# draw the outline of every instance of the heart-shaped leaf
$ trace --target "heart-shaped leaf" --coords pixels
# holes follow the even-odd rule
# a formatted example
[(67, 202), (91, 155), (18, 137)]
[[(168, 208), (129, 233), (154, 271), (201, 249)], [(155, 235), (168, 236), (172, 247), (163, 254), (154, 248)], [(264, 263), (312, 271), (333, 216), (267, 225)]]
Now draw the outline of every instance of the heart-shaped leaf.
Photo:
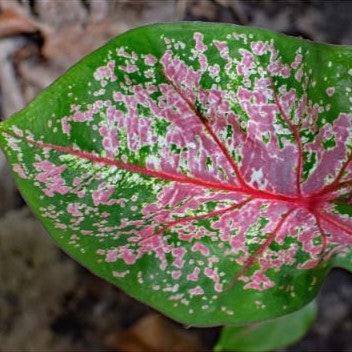
[(209, 325), (252, 322), (287, 314), (307, 304), (316, 294), (336, 255), (346, 255), (352, 243), (352, 208), (351, 204), (352, 166), (351, 160), (352, 122), (351, 108), (352, 48), (317, 44), (258, 29), (219, 24), (182, 23), (145, 26), (123, 34), (85, 58), (41, 94), (26, 108), (1, 125), (1, 144), (14, 171), (20, 190), (32, 209), (61, 247), (93, 272), (120, 287), (133, 296), (179, 321), (195, 325)]
[(317, 306), (314, 300), (311, 303), (299, 310), (293, 313), (271, 320), (240, 327), (238, 326), (227, 326), (223, 328), (220, 338), (215, 348), (216, 352), (224, 351), (259, 352), (276, 350), (287, 346), (294, 343), (302, 338), (315, 320), (317, 313)]

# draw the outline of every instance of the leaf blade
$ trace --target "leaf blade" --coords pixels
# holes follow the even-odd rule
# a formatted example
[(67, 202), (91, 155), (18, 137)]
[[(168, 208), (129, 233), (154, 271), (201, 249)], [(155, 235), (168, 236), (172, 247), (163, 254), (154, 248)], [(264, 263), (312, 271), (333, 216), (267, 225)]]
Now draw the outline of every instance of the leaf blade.
[[(325, 231), (341, 237), (341, 230), (326, 220), (327, 215), (336, 217), (345, 212), (333, 204), (326, 204), (320, 216), (315, 208), (319, 202), (297, 196), (293, 185), (300, 173), (289, 171), (289, 182), (282, 177), (281, 170), (296, 169), (295, 137), (274, 103), (272, 87), (266, 87), (268, 106), (277, 118), (277, 127), (286, 133), (274, 138), (276, 143), (286, 145), (291, 156), (287, 164), (275, 163), (277, 155), (270, 155), (266, 139), (260, 143), (248, 132), (256, 116), (250, 114), (246, 118), (244, 112), (254, 108), (246, 97), (254, 93), (243, 87), (240, 74), (235, 77), (225, 66), (229, 64), (224, 44), (233, 30), (262, 39), (280, 38), (278, 45), (292, 48), (279, 54), (288, 62), (294, 59), (296, 47), (309, 48), (314, 54), (309, 59), (314, 60), (329, 47), (254, 29), (218, 25), (215, 38), (213, 27), (208, 25), (180, 24), (145, 27), (126, 33), (85, 59), (55, 83), (24, 110), (2, 125), (3, 132), (0, 141), (18, 176), (18, 182), (28, 203), (65, 250), (94, 272), (124, 289), (129, 293), (178, 320), (190, 324), (205, 325), (264, 320), (297, 309), (314, 297), (330, 265), (319, 258), (324, 252)], [(193, 49), (198, 45), (198, 57), (178, 63), (196, 81), (201, 72), (200, 59), (202, 52), (200, 30), (208, 40), (207, 45), (220, 69), (221, 80), (208, 76), (193, 90), (175, 78), (170, 65), (177, 57), (167, 56), (168, 44), (159, 40), (164, 33), (176, 37), (174, 46), (183, 39)], [(260, 174), (252, 172), (253, 156), (261, 154), (269, 159), (264, 161), (279, 173), (270, 178), (265, 170), (260, 184)], [(149, 62), (157, 61), (154, 71), (157, 89), (150, 86), (151, 77), (137, 75), (136, 66), (149, 73)], [(217, 98), (222, 89), (230, 96), (235, 90), (242, 100), (239, 106), (236, 99), (224, 98), (224, 105), (218, 104)], [(275, 227), (294, 204), (296, 208), (290, 220), (275, 234)], [(285, 81), (275, 78), (275, 84), (285, 89), (277, 92), (280, 103), (286, 95)], [(242, 45), (232, 43), (231, 49), (235, 58), (248, 53), (249, 47), (241, 55)], [(289, 82), (303, 98), (304, 90), (298, 81)], [(241, 150), (236, 143), (244, 140), (255, 151)], [(242, 183), (233, 163), (237, 163), (245, 177)], [(315, 191), (316, 185), (309, 185), (314, 171), (303, 186)], [(218, 107), (212, 118), (206, 119), (206, 112)], [(28, 167), (29, 179), (22, 178), (24, 170), (18, 166)], [(339, 119), (336, 128), (340, 128), (341, 121), (349, 121), (347, 115)], [(149, 129), (151, 139), (145, 140), (144, 131)], [(240, 211), (235, 206), (250, 200)], [(252, 264), (242, 273), (241, 268), (246, 263)], [(220, 89), (215, 90), (209, 85), (215, 82)], [(18, 142), (18, 132), (26, 137)], [(224, 123), (224, 116), (229, 117), (230, 123)], [(321, 227), (317, 222), (317, 215), (321, 217)], [(16, 146), (20, 149), (21, 158), (17, 155)], [(235, 276), (236, 284), (232, 287), (231, 281)], [(241, 124), (246, 123), (245, 135)], [(243, 69), (239, 60), (236, 67)], [(272, 130), (266, 125), (265, 133)], [(35, 143), (30, 141), (34, 132)], [(114, 140), (120, 143), (117, 149)]]

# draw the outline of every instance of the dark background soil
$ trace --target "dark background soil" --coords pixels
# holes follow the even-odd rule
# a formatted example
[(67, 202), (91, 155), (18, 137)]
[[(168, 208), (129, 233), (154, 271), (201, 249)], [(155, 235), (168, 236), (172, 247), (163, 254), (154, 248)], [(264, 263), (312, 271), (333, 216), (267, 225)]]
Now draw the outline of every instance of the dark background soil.
[[(18, 350), (23, 351), (152, 351), (158, 349), (164, 351), (209, 351), (217, 339), (219, 328), (188, 329), (167, 319), (91, 274), (54, 246), (38, 223), (30, 214), (13, 183), (2, 154), (0, 154), (0, 351)], [(197, 1), (63, 0), (0, 0), (0, 120), (5, 118), (25, 105), (41, 90), (79, 59), (111, 38), (128, 29), (145, 23), (182, 20), (216, 21), (258, 26), (314, 40), (338, 44), (352, 44), (352, 1), (267, 1), (201, 0)], [(352, 275), (342, 270), (334, 270), (329, 276), (319, 296), (319, 317), (309, 333), (300, 343), (290, 347), (288, 351), (352, 351)]]

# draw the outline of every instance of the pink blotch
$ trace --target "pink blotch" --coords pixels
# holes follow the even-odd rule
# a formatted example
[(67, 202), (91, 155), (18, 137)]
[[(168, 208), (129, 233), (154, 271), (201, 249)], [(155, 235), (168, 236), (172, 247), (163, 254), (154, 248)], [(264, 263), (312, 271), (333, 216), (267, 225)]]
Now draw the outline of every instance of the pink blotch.
[(171, 275), (174, 280), (176, 280), (180, 278), (182, 274), (182, 272), (178, 270), (176, 271), (172, 271)]
[(112, 82), (116, 81), (117, 78), (114, 72), (115, 66), (115, 61), (111, 60), (107, 63), (107, 64), (96, 69), (94, 73), (94, 78), (98, 81), (100, 81), (101, 86), (105, 86), (106, 85), (108, 81)]
[(196, 251), (200, 252), (203, 256), (207, 256), (209, 255), (209, 251), (208, 247), (200, 242), (196, 242), (191, 248), (192, 252), (196, 252)]
[(239, 49), (239, 51), (242, 57), (242, 60), (238, 63), (237, 68), (237, 72), (238, 74), (246, 77), (250, 75), (250, 71), (255, 67), (253, 54), (252, 53), (248, 51), (243, 49)]
[(32, 165), (36, 168), (35, 169), (40, 172), (36, 175), (36, 180), (44, 184), (46, 188), (42, 191), (49, 197), (53, 197), (55, 193), (64, 194), (69, 193), (69, 187), (66, 186), (64, 180), (61, 175), (64, 170), (67, 169), (65, 165), (58, 166), (47, 160), (37, 162)]
[(108, 185), (104, 182), (98, 186), (98, 189), (92, 192), (92, 198), (95, 206), (102, 204), (108, 205), (112, 205), (114, 201), (109, 199), (112, 194), (114, 193), (115, 189), (115, 187), (111, 186), (106, 186)]
[(188, 290), (189, 294), (191, 295), (189, 296), (197, 296), (202, 295), (204, 294), (204, 290), (199, 286), (193, 288)]
[(302, 69), (298, 69), (295, 74), (295, 78), (299, 83), (303, 77), (303, 71)]
[(126, 51), (124, 47), (119, 47), (121, 48), (117, 48), (116, 51), (117, 55), (121, 57), (127, 58), (131, 58), (131, 55)]
[(111, 249), (113, 250), (108, 250), (106, 254), (105, 261), (109, 263), (114, 262), (117, 260), (118, 256), (118, 251), (115, 249)]
[(214, 40), (213, 42), (215, 46), (219, 52), (220, 55), (223, 59), (228, 60), (230, 58), (229, 53), (229, 49), (226, 42), (222, 41), (220, 41)]
[(201, 53), (205, 52), (207, 50), (207, 46), (203, 43), (204, 36), (203, 34), (199, 32), (195, 32), (193, 36), (193, 37), (195, 41), (195, 47), (196, 51), (200, 52)]
[(291, 64), (291, 68), (296, 69), (297, 69), (300, 64), (302, 63), (303, 59), (303, 55), (299, 53), (297, 53), (294, 60)]
[(68, 204), (67, 208), (68, 214), (69, 212), (72, 216), (77, 217), (82, 216), (82, 214), (80, 210), (79, 211), (80, 205), (79, 203), (71, 203), (69, 204)]
[(172, 250), (172, 254), (174, 257), (175, 258), (173, 264), (175, 266), (178, 268), (182, 268), (183, 267), (185, 262), (183, 259), (184, 255), (186, 254), (186, 250), (185, 249), (181, 247), (177, 247)]
[(153, 66), (155, 65), (157, 61), (156, 57), (150, 54), (149, 54), (145, 56), (144, 60), (145, 64), (149, 66)]
[(199, 279), (200, 268), (199, 267), (195, 267), (192, 273), (187, 275), (187, 280), (192, 281), (198, 281)]
[(260, 291), (263, 291), (270, 288), (274, 287), (274, 282), (267, 277), (264, 273), (258, 270), (250, 277), (250, 278), (248, 283), (243, 287), (246, 289), (252, 289)]
[(126, 264), (131, 265), (135, 263), (137, 259), (137, 257), (133, 252), (131, 249), (127, 248), (123, 248), (121, 255), (121, 256), (123, 260)]
[(267, 49), (267, 44), (261, 41), (257, 41), (259, 42), (252, 42), (251, 45), (251, 49), (254, 54), (260, 56), (266, 53)]

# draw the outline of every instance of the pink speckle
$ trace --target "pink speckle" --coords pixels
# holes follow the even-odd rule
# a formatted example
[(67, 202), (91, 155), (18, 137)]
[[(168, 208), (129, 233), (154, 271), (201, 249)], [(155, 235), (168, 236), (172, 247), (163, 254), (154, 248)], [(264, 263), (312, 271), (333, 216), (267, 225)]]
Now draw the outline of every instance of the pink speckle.
[(55, 226), (57, 228), (63, 230), (67, 229), (67, 225), (62, 223), (56, 223)]
[(218, 64), (214, 64), (216, 65), (208, 66), (209, 75), (213, 78), (215, 78), (219, 76), (220, 70), (220, 66)]
[(83, 198), (85, 196), (86, 192), (85, 190), (81, 190), (76, 192), (75, 192), (79, 198)]
[(127, 64), (126, 66), (122, 66), (119, 68), (127, 73), (133, 73), (137, 71), (138, 71), (138, 69), (137, 65), (131, 64)]
[(209, 267), (208, 267), (204, 269), (204, 274), (214, 282), (214, 290), (217, 292), (222, 292), (223, 288), (223, 286), (220, 282), (220, 278), (219, 275), (216, 270), (213, 269)]
[(20, 152), (21, 150), (21, 149), (18, 144), (20, 141), (18, 139), (11, 137), (13, 136), (9, 136), (8, 135), (7, 140), (9, 147), (11, 147), (13, 151), (17, 151)]
[(295, 74), (295, 79), (300, 82), (303, 77), (303, 71), (302, 69), (298, 69)]
[(108, 250), (106, 254), (105, 261), (109, 263), (114, 262), (117, 260), (118, 256), (118, 251), (115, 249), (111, 249), (113, 250)]
[(67, 117), (63, 117), (61, 120), (61, 124), (63, 133), (67, 135), (69, 135), (71, 131), (71, 127), (69, 122), (69, 118)]
[(72, 184), (74, 185), (72, 186), (79, 186), (81, 183), (81, 179), (79, 177), (75, 177), (73, 180)]
[(123, 278), (128, 275), (130, 271), (128, 270), (120, 272), (118, 271), (113, 271), (112, 274), (115, 278)]
[(14, 164), (12, 168), (14, 172), (15, 172), (19, 175), (18, 176), (24, 179), (28, 179), (28, 177), (22, 166), (18, 164)]
[(145, 56), (144, 60), (145, 64), (149, 66), (153, 66), (155, 65), (157, 61), (156, 57), (150, 54), (149, 54)]
[(335, 88), (333, 87), (328, 87), (326, 90), (326, 94), (330, 97), (332, 97), (333, 96), (335, 92)]
[(105, 219), (109, 218), (110, 217), (110, 213), (108, 212), (102, 212), (101, 215), (102, 218)]
[(214, 290), (219, 293), (221, 293), (223, 290), (223, 284), (222, 284), (218, 282), (216, 282), (214, 286)]
[(61, 121), (63, 131), (65, 134), (69, 134), (71, 129), (71, 127), (69, 123), (69, 121), (80, 122), (80, 123), (93, 120), (95, 114), (96, 114), (108, 103), (101, 100), (97, 100), (92, 104), (88, 104), (86, 110), (81, 110), (81, 106), (75, 106), (73, 110), (73, 114), (72, 115), (68, 117), (64, 117)]
[(191, 295), (189, 296), (197, 296), (202, 295), (204, 294), (204, 290), (199, 286), (193, 288), (188, 290), (189, 294)]
[(16, 136), (18, 137), (22, 137), (24, 136), (23, 131), (16, 126), (13, 126), (12, 129)]
[(176, 280), (180, 278), (182, 274), (182, 272), (178, 270), (176, 271), (172, 271), (171, 275), (174, 280)]
[(71, 203), (69, 204), (68, 204), (67, 208), (68, 214), (69, 212), (72, 216), (77, 217), (82, 216), (82, 214), (80, 210), (79, 211), (80, 205), (79, 203)]
[(186, 88), (192, 89), (199, 86), (199, 84), (201, 73), (192, 69), (192, 68), (186, 65), (183, 61), (176, 57), (173, 57), (171, 50), (166, 50), (164, 54), (161, 59), (161, 62), (164, 67), (165, 73), (168, 78), (174, 81), (179, 82), (179, 84), (183, 84)]
[(215, 271), (213, 269), (209, 268), (205, 268), (204, 272), (206, 276), (207, 276), (213, 280), (216, 281), (218, 276), (217, 275)]

